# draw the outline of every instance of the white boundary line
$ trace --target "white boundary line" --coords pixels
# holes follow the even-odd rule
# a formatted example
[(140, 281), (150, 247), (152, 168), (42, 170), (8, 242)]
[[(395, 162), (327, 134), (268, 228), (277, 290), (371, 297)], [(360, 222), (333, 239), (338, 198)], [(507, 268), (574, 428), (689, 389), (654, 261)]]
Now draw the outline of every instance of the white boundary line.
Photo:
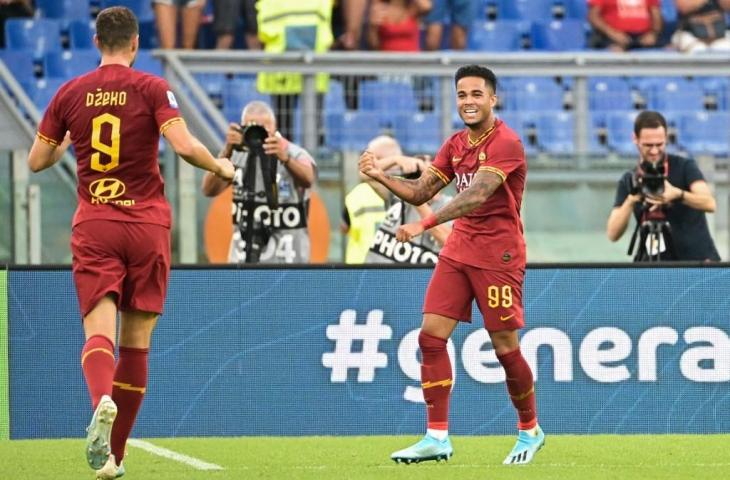
[(216, 464), (208, 463), (201, 460), (160, 447), (146, 441), (135, 439), (129, 439), (128, 444), (146, 451), (153, 454), (185, 464), (199, 470), (224, 470), (224, 468)]

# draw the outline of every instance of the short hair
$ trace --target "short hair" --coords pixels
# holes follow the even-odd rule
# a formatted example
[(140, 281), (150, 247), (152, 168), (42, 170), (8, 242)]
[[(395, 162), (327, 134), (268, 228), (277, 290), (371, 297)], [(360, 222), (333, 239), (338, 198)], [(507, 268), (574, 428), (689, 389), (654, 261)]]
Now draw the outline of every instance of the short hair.
[(373, 153), (378, 158), (384, 158), (397, 155), (402, 155), (402, 150), (397, 140), (389, 135), (379, 135), (371, 140), (368, 144), (367, 150)]
[(276, 118), (272, 108), (266, 103), (257, 99), (246, 104), (243, 109), (241, 115), (241, 122), (243, 122), (244, 117), (248, 114), (257, 115), (264, 114), (271, 118), (275, 123)]
[(491, 86), (494, 94), (497, 90), (497, 80), (496, 76), (489, 68), (474, 64), (473, 64), (460, 67), (455, 74), (455, 85), (458, 84), (458, 81), (465, 77), (476, 77), (483, 78), (487, 84)]
[(638, 137), (642, 129), (649, 128), (656, 128), (663, 127), (666, 132), (667, 130), (667, 123), (664, 117), (659, 112), (653, 111), (642, 111), (636, 118), (634, 122), (634, 134)]
[(133, 38), (138, 35), (139, 29), (137, 19), (132, 11), (126, 7), (114, 6), (102, 10), (98, 15), (96, 19), (96, 35), (100, 48), (109, 51), (114, 51), (129, 46)]

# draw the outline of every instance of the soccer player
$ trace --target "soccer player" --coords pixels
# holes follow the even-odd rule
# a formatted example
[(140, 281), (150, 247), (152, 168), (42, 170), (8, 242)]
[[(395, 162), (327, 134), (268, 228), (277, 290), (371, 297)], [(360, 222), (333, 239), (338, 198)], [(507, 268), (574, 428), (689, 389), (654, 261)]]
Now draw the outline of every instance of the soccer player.
[(505, 371), (508, 392), (518, 415), (518, 439), (504, 464), (527, 464), (543, 445), (545, 436), (537, 421), (533, 375), (520, 351), (518, 331), (523, 325), (522, 289), (525, 266), (525, 247), (520, 211), (526, 175), (526, 163), (522, 143), (513, 130), (494, 116), (497, 80), (492, 70), (475, 64), (458, 68), (455, 77), (458, 113), (467, 127), (453, 135), (442, 145), (431, 167), (416, 181), (393, 177), (379, 169), (372, 154), (366, 150), (359, 159), (360, 171), (381, 183), (402, 199), (416, 205), (422, 204), (455, 179), (457, 195), (447, 204), (419, 222), (402, 225), (396, 232), (398, 241), (407, 241), (429, 229), (454, 219), (453, 229), (442, 250), (425, 295), (422, 325), (418, 340), (422, 355), (421, 378), (423, 392), (427, 407), (427, 434), (415, 445), (390, 455), (394, 461), (407, 463), (450, 458), (454, 451), (448, 436), (448, 407), (453, 378), (446, 344), (459, 321), (471, 322), (471, 301), (476, 300), (498, 359)]
[[(81, 364), (94, 410), (86, 440), (86, 456), (98, 479), (116, 478), (124, 473), (122, 462), (126, 443), (146, 389), (149, 350), (152, 332), (164, 304), (170, 267), (170, 207), (166, 200), (157, 157), (160, 134), (164, 135), (178, 155), (190, 163), (227, 179), (232, 179), (234, 168), (228, 159), (216, 159), (188, 130), (180, 114), (175, 97), (164, 79), (131, 69), (139, 44), (137, 19), (128, 8), (110, 7), (98, 13), (94, 41), (102, 56), (101, 63), (96, 70), (69, 81), (59, 88), (46, 110), (28, 159), (31, 170), (37, 172), (52, 166), (68, 143), (64, 139), (68, 131), (77, 156), (78, 206), (73, 219), (71, 241), (73, 275), (82, 316), (86, 342), (81, 353)], [(116, 317), (121, 310), (118, 360), (115, 365)]]

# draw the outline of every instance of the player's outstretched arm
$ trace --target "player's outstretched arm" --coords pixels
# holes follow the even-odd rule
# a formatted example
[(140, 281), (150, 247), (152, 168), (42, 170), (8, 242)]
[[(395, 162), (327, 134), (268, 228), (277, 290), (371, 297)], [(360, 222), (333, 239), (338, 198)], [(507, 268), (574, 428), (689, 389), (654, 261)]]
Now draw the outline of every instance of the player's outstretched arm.
[(199, 168), (209, 171), (226, 180), (232, 180), (234, 173), (234, 169), (232, 164), (228, 158), (215, 158), (201, 142), (191, 134), (183, 122), (179, 122), (170, 126), (164, 131), (164, 135), (175, 151), (179, 155), (187, 162)]
[(420, 205), (429, 200), (445, 186), (442, 180), (428, 170), (417, 179), (406, 179), (389, 175), (384, 172), (378, 164), (375, 155), (366, 150), (360, 157), (359, 164), (359, 170), (363, 174), (382, 184), (397, 196), (403, 200), (414, 205)]

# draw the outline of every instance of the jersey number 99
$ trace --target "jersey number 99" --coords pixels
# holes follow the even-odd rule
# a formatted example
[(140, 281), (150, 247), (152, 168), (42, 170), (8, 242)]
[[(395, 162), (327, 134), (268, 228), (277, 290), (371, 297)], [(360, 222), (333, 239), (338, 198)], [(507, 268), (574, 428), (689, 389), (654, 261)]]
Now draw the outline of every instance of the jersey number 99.
[(496, 308), (500, 307), (505, 308), (510, 308), (513, 304), (512, 289), (510, 285), (502, 285), (501, 287), (497, 285), (489, 285), (487, 288), (487, 292), (488, 306), (491, 308)]

